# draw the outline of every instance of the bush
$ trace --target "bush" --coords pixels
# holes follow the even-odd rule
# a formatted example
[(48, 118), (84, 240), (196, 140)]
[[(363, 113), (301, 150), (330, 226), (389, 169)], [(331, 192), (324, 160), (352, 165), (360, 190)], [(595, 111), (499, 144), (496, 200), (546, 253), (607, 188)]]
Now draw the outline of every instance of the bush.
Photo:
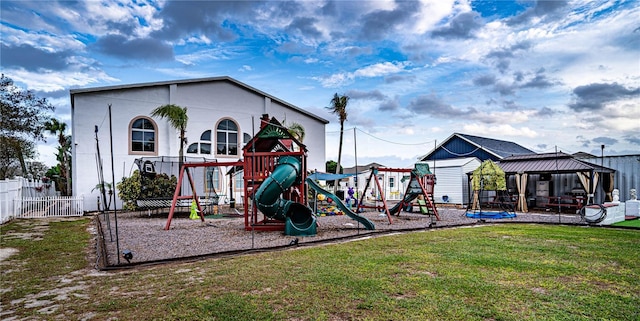
[(124, 209), (129, 210), (134, 210), (138, 209), (136, 200), (143, 199), (172, 198), (177, 184), (177, 179), (173, 174), (170, 178), (167, 174), (160, 174), (149, 176), (142, 176), (137, 169), (130, 177), (124, 178), (117, 184), (118, 194), (119, 198), (124, 202)]

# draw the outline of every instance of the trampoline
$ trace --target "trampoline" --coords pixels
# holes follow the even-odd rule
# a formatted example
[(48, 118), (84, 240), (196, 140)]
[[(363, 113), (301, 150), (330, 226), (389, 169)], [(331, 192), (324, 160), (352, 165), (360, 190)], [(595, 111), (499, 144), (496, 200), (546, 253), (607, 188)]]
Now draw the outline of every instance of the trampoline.
[(467, 211), (465, 215), (466, 217), (478, 219), (498, 219), (513, 218), (517, 217), (515, 212), (501, 211), (492, 211), (480, 210), (478, 211), (472, 211), (474, 212)]

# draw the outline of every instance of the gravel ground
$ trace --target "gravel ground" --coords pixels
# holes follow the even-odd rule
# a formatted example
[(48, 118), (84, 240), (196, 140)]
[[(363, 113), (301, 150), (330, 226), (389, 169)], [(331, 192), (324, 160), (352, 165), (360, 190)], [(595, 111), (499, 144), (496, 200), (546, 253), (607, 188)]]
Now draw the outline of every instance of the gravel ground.
[[(361, 214), (375, 223), (376, 231), (365, 230), (354, 220), (344, 215), (318, 217), (317, 235), (304, 237), (300, 236), (287, 236), (281, 232), (245, 231), (243, 216), (208, 219), (204, 222), (191, 220), (186, 213), (177, 214), (172, 221), (170, 230), (163, 230), (167, 220), (167, 213), (151, 214), (144, 212), (132, 212), (130, 213), (118, 213), (117, 222), (117, 237), (115, 219), (113, 215), (108, 218), (101, 214), (96, 216), (95, 224), (102, 224), (108, 266), (127, 265), (127, 261), (121, 257), (118, 263), (116, 238), (119, 242), (120, 253), (125, 250), (131, 251), (133, 255), (132, 264), (147, 263), (167, 260), (186, 259), (200, 256), (225, 254), (232, 252), (276, 248), (288, 246), (293, 240), (298, 239), (298, 245), (310, 245), (318, 243), (342, 240), (357, 237), (378, 235), (395, 231), (423, 229), (430, 228), (432, 220), (429, 216), (413, 213), (402, 212), (399, 216), (393, 216), (391, 225), (386, 215), (376, 212), (366, 212)], [(486, 219), (486, 223), (499, 222), (520, 222), (578, 224), (582, 223), (579, 215), (550, 213), (519, 213), (516, 218), (496, 220)], [(465, 210), (449, 207), (438, 208), (441, 221), (433, 221), (435, 228), (446, 227), (478, 223), (478, 219), (466, 218)]]

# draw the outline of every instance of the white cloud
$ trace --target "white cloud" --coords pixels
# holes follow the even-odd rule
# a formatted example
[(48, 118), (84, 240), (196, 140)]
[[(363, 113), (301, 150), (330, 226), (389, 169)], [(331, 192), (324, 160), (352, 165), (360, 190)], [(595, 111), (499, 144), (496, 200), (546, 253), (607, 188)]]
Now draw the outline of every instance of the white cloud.
[(78, 40), (72, 35), (56, 35), (47, 33), (35, 32), (28, 32), (19, 29), (9, 28), (5, 25), (0, 25), (0, 31), (2, 34), (2, 42), (7, 44), (16, 45), (28, 45), (49, 52), (58, 52), (66, 50), (84, 51), (85, 46), (82, 42)]
[(51, 167), (55, 166), (58, 163), (56, 157), (57, 150), (56, 146), (54, 146), (50, 144), (38, 144), (37, 148), (38, 156), (37, 160), (45, 164), (46, 166)]
[(519, 110), (517, 111), (503, 111), (485, 112), (481, 112), (473, 115), (473, 119), (482, 121), (486, 123), (509, 123), (514, 124), (519, 123), (523, 123), (528, 121), (530, 116), (537, 112), (533, 110)]
[(503, 137), (508, 136), (521, 137), (534, 138), (540, 135), (535, 131), (525, 126), (521, 127), (514, 127), (509, 124), (492, 125), (476, 123), (472, 123), (463, 126), (464, 132), (467, 133), (480, 136), (492, 136)]
[(312, 77), (310, 78), (316, 80), (321, 83), (323, 87), (328, 88), (335, 88), (353, 82), (353, 74), (349, 73), (336, 73), (338, 74), (333, 74), (327, 77)]
[[(421, 6), (419, 14), (419, 19), (416, 19), (413, 29), (413, 33), (422, 34), (431, 30), (435, 26), (444, 18), (453, 14), (456, 4), (456, 0), (439, 0), (437, 1), (421, 0)], [(460, 1), (463, 3), (467, 1)]]
[(362, 68), (357, 70), (353, 73), (355, 77), (378, 77), (399, 72), (405, 70), (403, 69), (411, 64), (408, 62), (386, 62), (382, 63), (379, 63)]
[(369, 78), (380, 77), (400, 72), (406, 70), (406, 67), (410, 66), (410, 62), (384, 62), (363, 67), (353, 72), (346, 72), (336, 73), (326, 77), (312, 77), (312, 79), (319, 81), (325, 88), (333, 88), (338, 87), (352, 83), (357, 78)]
[(14, 81), (25, 83), (30, 90), (49, 92), (64, 90), (75, 87), (80, 87), (103, 82), (115, 82), (119, 80), (108, 75), (104, 71), (98, 70), (94, 70), (90, 72), (82, 71), (68, 71), (44, 72), (32, 72), (22, 69), (15, 69), (6, 71)]
[(203, 62), (215, 60), (228, 60), (239, 52), (234, 48), (210, 48), (208, 49), (201, 50), (188, 54), (176, 55), (175, 59), (180, 62), (186, 65), (196, 65), (200, 62)]

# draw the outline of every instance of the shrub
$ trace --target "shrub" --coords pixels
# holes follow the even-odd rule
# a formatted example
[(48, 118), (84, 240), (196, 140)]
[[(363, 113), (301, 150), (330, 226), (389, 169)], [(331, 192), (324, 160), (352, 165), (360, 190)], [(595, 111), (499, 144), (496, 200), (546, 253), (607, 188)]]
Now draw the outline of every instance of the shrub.
[(172, 198), (177, 184), (177, 179), (173, 174), (170, 178), (167, 174), (160, 174), (148, 176), (142, 176), (137, 169), (130, 177), (124, 178), (117, 184), (118, 194), (119, 198), (124, 202), (124, 209), (129, 210), (136, 210), (138, 207), (136, 201), (140, 199)]

